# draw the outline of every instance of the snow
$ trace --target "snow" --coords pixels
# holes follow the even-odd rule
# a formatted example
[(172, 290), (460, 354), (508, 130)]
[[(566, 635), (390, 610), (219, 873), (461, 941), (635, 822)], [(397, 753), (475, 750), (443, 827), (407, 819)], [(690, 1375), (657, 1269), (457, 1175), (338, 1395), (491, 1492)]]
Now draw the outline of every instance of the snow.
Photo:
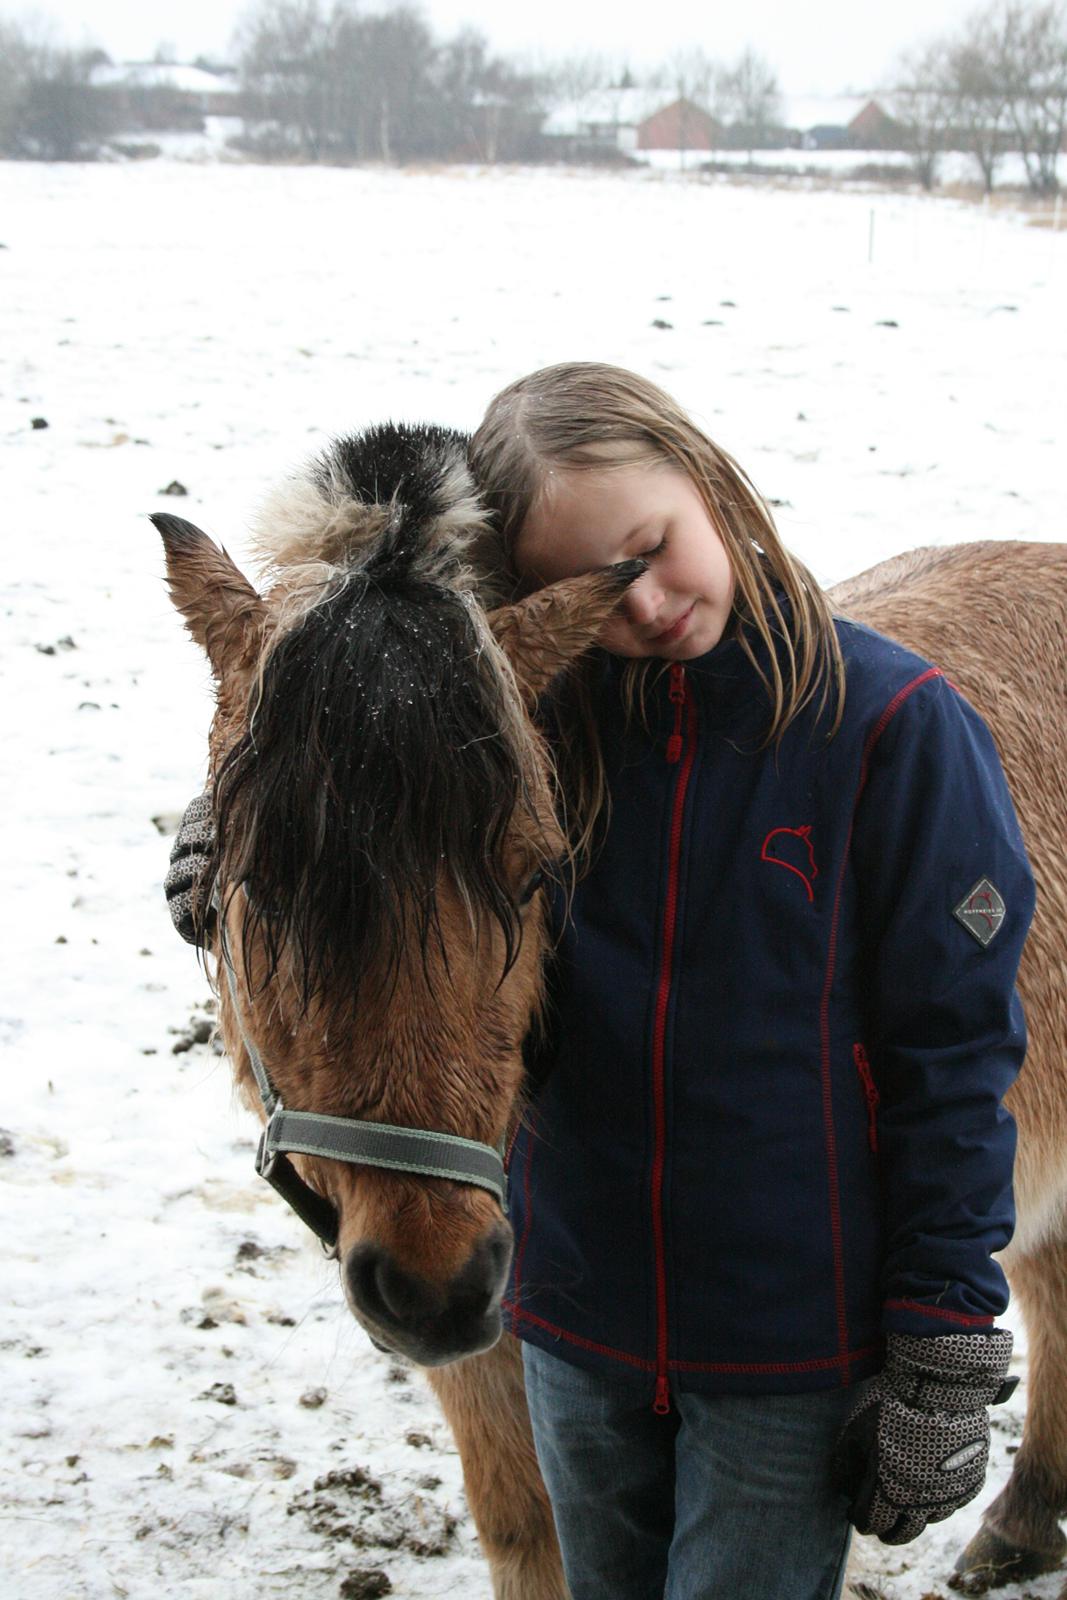
[(121, 151), (147, 146), (151, 150), (153, 159), (158, 155), (173, 161), (209, 163), (218, 162), (241, 162), (244, 158), (230, 146), (230, 141), (242, 137), (245, 131), (245, 119), (235, 116), (205, 115), (202, 130), (154, 130), (132, 129), (116, 133), (111, 142), (111, 148)]
[[(644, 371), (677, 395), (777, 503), (785, 539), (829, 582), (912, 545), (982, 538), (1062, 538), (1062, 366), (1067, 238), (1015, 214), (911, 195), (768, 191), (656, 173), (276, 169), (161, 161), (123, 166), (0, 165), (0, 444), (4, 490), (2, 779), (9, 802), (0, 1041), (5, 1085), (0, 1187), (6, 1207), (0, 1382), (5, 1398), (0, 1591), (25, 1600), (181, 1593), (193, 1600), (333, 1597), (345, 1572), (382, 1567), (399, 1595), (487, 1600), (489, 1586), (463, 1502), (457, 1457), (422, 1380), (375, 1352), (344, 1310), (334, 1270), (253, 1171), (253, 1120), (232, 1105), (227, 1068), (206, 1043), (172, 1054), (192, 1015), (205, 1023), (208, 981), (171, 931), (161, 896), (169, 823), (204, 776), (208, 673), (165, 597), (160, 546), (145, 513), (167, 508), (201, 524), (243, 558), (251, 509), (277, 476), (336, 432), (392, 416), (472, 427), (492, 392), (520, 372), (557, 359), (606, 358)], [(973, 1506), (905, 1551), (864, 1552), (894, 1600), (920, 1600), (978, 1520)], [(381, 1486), (332, 1490), (387, 1548), (338, 1542), (307, 1497), (317, 1476), (361, 1467)], [(992, 1482), (1003, 1480), (1021, 1417), (1021, 1393), (999, 1418)], [(428, 1527), (444, 1555), (415, 1553)], [(1053, 1577), (1028, 1587), (1043, 1600), (1059, 1588)], [(188, 497), (159, 497), (174, 479)]]
[(96, 87), (116, 87), (128, 89), (167, 89), (190, 95), (237, 95), (241, 90), (235, 74), (222, 74), (186, 64), (153, 62), (149, 63), (128, 62), (124, 63), (101, 63), (92, 69), (91, 80)]

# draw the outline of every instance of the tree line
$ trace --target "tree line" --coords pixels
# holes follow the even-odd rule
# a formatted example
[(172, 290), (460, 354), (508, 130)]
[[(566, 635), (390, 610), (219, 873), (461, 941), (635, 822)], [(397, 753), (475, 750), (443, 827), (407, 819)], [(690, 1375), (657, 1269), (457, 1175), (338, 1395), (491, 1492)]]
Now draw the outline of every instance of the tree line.
[(91, 75), (100, 53), (78, 52), (56, 44), (43, 26), (0, 20), (0, 155), (51, 160), (72, 160), (94, 156), (116, 129), (113, 110), (106, 97), (92, 88)]
[(1029, 187), (1038, 194), (1058, 192), (1057, 157), (1063, 151), (1067, 132), (1067, 14), (1062, 3), (1026, 4), (1021, 0), (998, 0), (971, 13), (957, 29), (900, 58), (896, 72), (891, 104), (921, 182), (928, 189), (935, 184), (942, 157), (947, 151), (965, 151), (974, 157), (986, 192), (992, 192), (998, 168), (1009, 151), (1021, 155)]
[[(553, 109), (575, 104), (596, 89), (635, 85), (603, 54), (520, 64), (493, 54), (485, 37), (470, 28), (441, 40), (410, 3), (370, 12), (357, 0), (257, 0), (239, 27), (234, 46), (241, 91), (233, 110), (244, 119), (240, 147), (263, 156), (311, 161), (539, 160), (551, 153), (541, 127)], [(942, 156), (952, 150), (972, 153), (988, 191), (1008, 150), (1020, 153), (1034, 191), (1054, 193), (1067, 120), (1067, 0), (992, 0), (954, 30), (899, 59), (886, 100), (921, 182), (932, 188)], [(136, 96), (94, 86), (93, 71), (104, 52), (75, 52), (53, 42), (42, 29), (0, 20), (0, 155), (56, 160), (92, 158), (121, 128), (181, 126), (190, 113), (189, 98), (156, 89)], [(752, 48), (727, 64), (694, 47), (677, 53), (644, 78), (644, 84), (714, 117), (720, 146), (763, 150), (786, 143), (778, 81), (771, 65)]]
[(534, 76), (491, 54), (485, 37), (470, 29), (439, 42), (419, 12), (405, 5), (367, 14), (352, 0), (339, 0), (327, 7), (318, 0), (263, 0), (240, 27), (236, 41), (248, 145), (267, 154), (293, 154), (307, 160), (349, 159), (393, 161), (461, 155), (489, 160), (521, 158), (538, 121), (540, 86)]
[[(357, 0), (258, 0), (240, 23), (233, 46), (241, 92), (234, 105), (246, 128), (236, 143), (254, 154), (311, 161), (443, 159), (538, 160), (549, 151), (541, 130), (547, 114), (598, 89), (637, 85), (605, 55), (587, 54), (520, 65), (492, 53), (486, 38), (471, 28), (440, 40), (414, 6), (404, 3), (371, 13)], [(141, 92), (94, 87), (93, 68), (109, 59), (102, 50), (75, 52), (51, 40), (46, 27), (0, 21), (0, 154), (54, 160), (91, 158), (123, 126), (143, 130), (188, 125), (188, 98), (160, 89)], [(645, 77), (644, 87), (663, 89), (710, 113), (733, 136), (723, 142), (764, 142), (778, 112), (781, 97), (773, 69), (751, 48), (730, 64), (718, 63), (699, 49), (679, 52)]]

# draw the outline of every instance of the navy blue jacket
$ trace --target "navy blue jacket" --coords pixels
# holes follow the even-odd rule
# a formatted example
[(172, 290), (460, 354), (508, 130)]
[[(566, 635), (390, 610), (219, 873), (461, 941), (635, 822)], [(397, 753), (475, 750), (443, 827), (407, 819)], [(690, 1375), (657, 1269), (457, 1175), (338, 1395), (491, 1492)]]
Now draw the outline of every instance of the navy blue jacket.
[(596, 707), (613, 803), (611, 827), (563, 927), (557, 970), (551, 1070), (514, 1143), (510, 1165), (516, 1246), (507, 1306), (514, 1333), (569, 1361), (643, 1385), (660, 1410), (672, 1389), (783, 1393), (854, 1382), (882, 1364), (885, 1331), (935, 1334), (988, 1327), (1007, 1304), (1006, 1281), (991, 1255), (1011, 1238), (1014, 1125), (1001, 1102), (1025, 1055), (1025, 1024), (1013, 984), (1033, 905), (1033, 880), (998, 758), (986, 725), (936, 667), (858, 624), (838, 622), (848, 681), (843, 725), (829, 743), (812, 710), (794, 720), (777, 748), (757, 749), (769, 720), (767, 694), (735, 637), (661, 677), (650, 695), (649, 730), (626, 724), (620, 696), (621, 661), (602, 656)]

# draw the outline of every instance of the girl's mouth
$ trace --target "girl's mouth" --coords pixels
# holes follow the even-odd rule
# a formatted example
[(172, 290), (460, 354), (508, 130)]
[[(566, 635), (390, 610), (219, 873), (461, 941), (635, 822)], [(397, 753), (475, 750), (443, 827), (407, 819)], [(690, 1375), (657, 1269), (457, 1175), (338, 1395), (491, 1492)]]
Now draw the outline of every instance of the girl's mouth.
[(683, 635), (687, 628), (694, 609), (695, 602), (668, 628), (654, 637), (649, 641), (652, 647), (659, 648), (674, 643)]

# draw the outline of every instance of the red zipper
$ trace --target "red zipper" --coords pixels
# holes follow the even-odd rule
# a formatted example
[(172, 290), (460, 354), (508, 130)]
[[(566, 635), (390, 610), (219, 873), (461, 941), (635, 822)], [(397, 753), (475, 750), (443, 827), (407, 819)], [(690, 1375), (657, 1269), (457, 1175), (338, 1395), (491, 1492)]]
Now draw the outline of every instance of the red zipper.
[[(653, 1040), (654, 1148), (650, 1191), (656, 1274), (656, 1380), (653, 1410), (663, 1416), (671, 1410), (668, 1370), (668, 1317), (663, 1214), (663, 1184), (666, 1136), (665, 1101), (665, 1030), (672, 984), (683, 817), (687, 787), (695, 755), (696, 709), (686, 684), (684, 666), (676, 663), (670, 667), (669, 698), (675, 709), (674, 729), (667, 742), (666, 759), (671, 766), (681, 764), (676, 780), (671, 811), (667, 890), (663, 917), (661, 962), (657, 992)], [(683, 716), (687, 712), (688, 745), (683, 730)]]
[(669, 698), (675, 709), (673, 730), (667, 741), (666, 758), (669, 764), (677, 764), (681, 757), (683, 746), (682, 722), (686, 698), (686, 687), (684, 675), (684, 667), (679, 664), (673, 664), (670, 669), (669, 690)]
[(862, 1043), (856, 1043), (853, 1048), (853, 1057), (860, 1076), (866, 1101), (868, 1114), (868, 1140), (871, 1151), (877, 1153), (878, 1148), (877, 1129), (877, 1113), (880, 1101), (880, 1095), (874, 1080), (866, 1050)]

